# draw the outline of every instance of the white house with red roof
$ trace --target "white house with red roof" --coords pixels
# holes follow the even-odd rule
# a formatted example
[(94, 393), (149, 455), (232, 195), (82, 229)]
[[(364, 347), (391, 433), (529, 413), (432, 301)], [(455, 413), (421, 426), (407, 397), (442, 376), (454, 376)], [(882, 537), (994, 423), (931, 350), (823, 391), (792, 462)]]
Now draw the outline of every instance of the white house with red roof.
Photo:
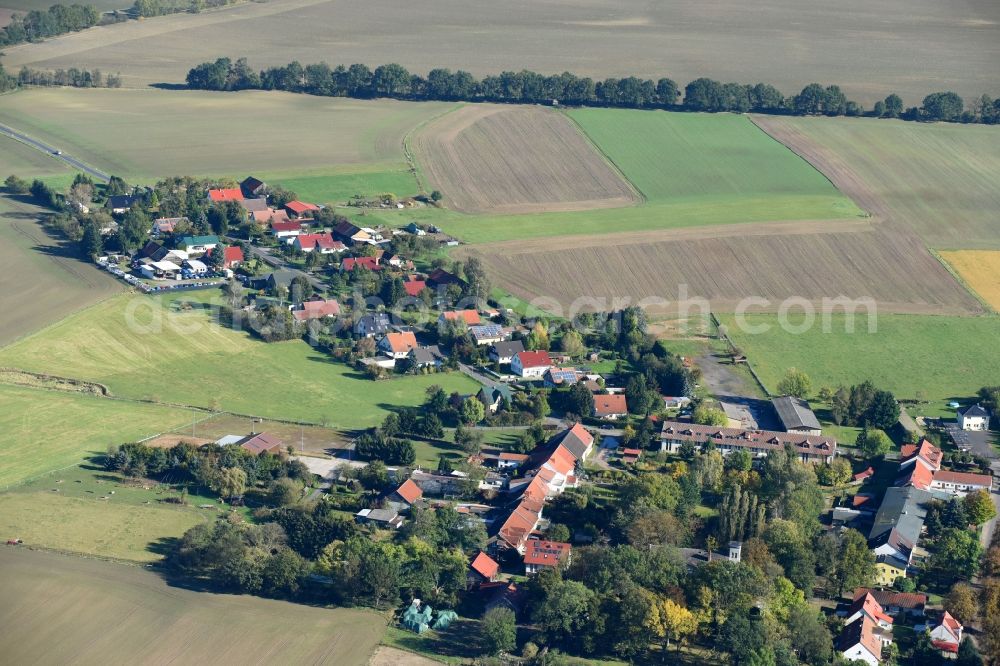
[(296, 309), (292, 311), (293, 317), (298, 321), (302, 322), (330, 317), (335, 317), (339, 315), (341, 310), (338, 301), (334, 299), (323, 300), (305, 301)]
[(884, 610), (871, 593), (867, 593), (857, 597), (852, 604), (844, 621), (845, 625), (850, 623), (862, 616), (866, 616), (876, 623), (880, 628), (891, 630), (894, 622), (892, 618)]
[(323, 233), (321, 234), (300, 234), (294, 237), (293, 245), (297, 250), (307, 253), (317, 250), (322, 254), (332, 254), (342, 252), (347, 249), (345, 245), (339, 241), (334, 240), (330, 233)]
[(535, 539), (531, 539), (527, 541), (524, 557), (525, 573), (531, 575), (545, 569), (557, 567), (563, 565), (568, 565), (571, 561), (571, 545), (567, 543)]
[(241, 202), (244, 198), (243, 191), (239, 188), (219, 188), (208, 190), (208, 200), (212, 203), (219, 203), (229, 201)]
[(944, 453), (925, 438), (919, 445), (907, 444), (901, 448), (901, 461), (899, 467), (900, 473), (894, 485), (905, 487), (913, 487), (923, 490), (942, 492), (957, 496), (963, 496), (970, 492), (981, 489), (989, 492), (992, 487), (992, 479), (991, 475), (952, 471), (940, 469)]
[[(232, 269), (237, 267), (244, 262), (245, 258), (242, 248), (236, 245), (231, 246), (225, 246), (223, 256), (222, 269)], [(216, 248), (210, 248), (206, 253), (207, 256), (211, 257)]]
[[(267, 218), (270, 220), (269, 225), (271, 233), (275, 238), (284, 240), (289, 243), (294, 237), (298, 236), (303, 232), (302, 225), (299, 221), (289, 220), (282, 210), (282, 219)], [(257, 220), (260, 221), (268, 221), (266, 220)]]
[(612, 420), (626, 417), (629, 414), (625, 394), (597, 394), (593, 396), (594, 398), (594, 416), (598, 418)]
[(418, 344), (413, 331), (406, 331), (402, 332), (390, 332), (378, 341), (378, 349), (382, 351), (388, 356), (397, 360), (407, 357), (413, 349), (417, 348)]
[(866, 616), (862, 616), (844, 627), (836, 643), (836, 649), (847, 661), (860, 660), (872, 666), (877, 666), (881, 663), (882, 641), (876, 633), (878, 628), (875, 622)]
[(469, 565), (469, 570), (467, 578), (469, 588), (477, 587), (484, 583), (494, 582), (500, 574), (500, 565), (492, 558), (481, 550), (471, 561)]
[(932, 625), (930, 629), (930, 637), (932, 645), (936, 648), (945, 652), (953, 653), (957, 653), (961, 642), (964, 628), (962, 624), (949, 613), (945, 611), (940, 621), (937, 625)]
[(543, 351), (523, 351), (514, 355), (511, 364), (511, 372), (525, 378), (542, 378), (549, 367), (552, 367), (552, 362), (547, 352)]

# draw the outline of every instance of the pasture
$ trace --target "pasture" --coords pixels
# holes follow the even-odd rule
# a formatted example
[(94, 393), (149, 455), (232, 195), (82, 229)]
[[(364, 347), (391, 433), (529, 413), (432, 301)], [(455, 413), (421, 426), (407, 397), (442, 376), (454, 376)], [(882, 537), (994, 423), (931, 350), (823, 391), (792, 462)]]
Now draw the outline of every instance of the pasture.
[(67, 89), (34, 89), (7, 96), (0, 110), (0, 122), (13, 126), (105, 171), (137, 181), (153, 181), (168, 175), (227, 176), (240, 180), (249, 174), (265, 175), (274, 182), (304, 186), (301, 195), (323, 202), (347, 198), (358, 189), (381, 188), (388, 182), (404, 196), (416, 193), (416, 181), (410, 176), (403, 151), (403, 136), (415, 126), (452, 107), (444, 103), (415, 104), (388, 100), (369, 101), (252, 91), (234, 94), (198, 91)]
[(937, 249), (1000, 249), (1000, 235), (996, 221), (1000, 211), (1000, 194), (996, 174), (1000, 172), (1000, 132), (989, 126), (916, 123), (873, 119), (764, 117), (755, 115), (754, 120), (760, 127), (809, 161), (825, 174), (846, 194), (872, 214), (913, 230), (931, 247)]
[(955, 270), (966, 284), (996, 312), (1000, 312), (1000, 251), (975, 250), (939, 252), (940, 256)]
[[(218, 57), (248, 55), (254, 68), (297, 61), (374, 65), (394, 61), (423, 74), (436, 67), (467, 70), (478, 76), (525, 68), (546, 73), (568, 71), (598, 79), (635, 75), (656, 79), (668, 75), (683, 85), (699, 76), (744, 83), (769, 82), (790, 96), (812, 81), (840, 85), (849, 95), (868, 106), (892, 92), (901, 94), (907, 106), (918, 104), (926, 93), (951, 89), (968, 98), (996, 90), (996, 64), (1000, 58), (1000, 7), (991, 0), (970, 0), (959, 5), (931, 0), (887, 0), (875, 6), (863, 0), (847, 0), (833, 8), (820, 0), (778, 0), (762, 5), (727, 0), (711, 3), (676, 0), (654, 3), (637, 0), (576, 0), (554, 3), (527, 2), (475, 4), (454, 0), (409, 5), (387, 0), (274, 0), (194, 15), (177, 15), (99, 28), (45, 42), (10, 48), (4, 65), (15, 72), (23, 63), (42, 68), (87, 67), (122, 73), (127, 87), (160, 82), (180, 83), (191, 66)], [(6, 0), (19, 3), (38, 3), (42, 0)]]
[(560, 210), (583, 210), (626, 206), (638, 200), (636, 194), (567, 118), (558, 112), (542, 107), (524, 107), (479, 104), (465, 106), (431, 122), (412, 137), (412, 145), (422, 172), (432, 188), (442, 191), (449, 208), (467, 213), (493, 212), (511, 214)]
[(81, 462), (85, 458), (105, 451), (110, 444), (132, 441), (162, 432), (191, 420), (191, 413), (184, 410), (155, 405), (135, 404), (75, 393), (0, 385), (0, 428), (5, 433), (3, 445), (0, 449), (0, 488), (20, 483), (34, 476)]
[[(392, 407), (420, 405), (426, 388), (436, 383), (449, 392), (473, 393), (478, 386), (460, 373), (425, 375), (374, 382), (343, 363), (336, 362), (299, 340), (268, 344), (212, 322), (210, 306), (204, 304), (215, 292), (157, 297), (125, 295), (109, 299), (0, 351), (0, 365), (100, 382), (120, 396), (203, 407), (258, 416), (321, 423), (336, 429), (352, 429), (377, 425)], [(193, 301), (196, 306), (188, 311), (177, 306), (182, 301)]]
[[(767, 332), (755, 334), (743, 330), (733, 315), (719, 315), (735, 344), (743, 349), (768, 388), (773, 390), (789, 366), (799, 368), (811, 377), (814, 388), (854, 384), (870, 378), (877, 386), (894, 391), (897, 397), (931, 401), (909, 413), (934, 415), (948, 414), (947, 401), (969, 399), (983, 386), (995, 384), (1000, 372), (1000, 356), (996, 352), (996, 341), (1000, 336), (1000, 316), (963, 317), (878, 314), (876, 333), (869, 333), (864, 316), (858, 316), (855, 332), (847, 334), (843, 315), (830, 317), (830, 332), (823, 332), (820, 317), (809, 331), (799, 334), (782, 331), (775, 315), (747, 315), (746, 320), (751, 326), (769, 325)], [(789, 323), (798, 324), (803, 320), (791, 313)]]
[(251, 664), (300, 663), (365, 666), (384, 632), (385, 620), (373, 613), (355, 609), (322, 608), (254, 597), (212, 594), (169, 586), (157, 573), (140, 568), (19, 548), (5, 548), (0, 551), (0, 582), (8, 597), (0, 615), (5, 630), (0, 633), (0, 651), (13, 663), (42, 663), (107, 664), (109, 654), (122, 663), (176, 664), (231, 663)]

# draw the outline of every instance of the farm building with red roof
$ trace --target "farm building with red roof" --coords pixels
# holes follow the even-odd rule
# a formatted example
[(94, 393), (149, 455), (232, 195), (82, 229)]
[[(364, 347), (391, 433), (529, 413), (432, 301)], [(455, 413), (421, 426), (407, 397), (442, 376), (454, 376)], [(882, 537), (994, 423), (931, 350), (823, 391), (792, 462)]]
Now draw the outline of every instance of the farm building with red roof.
[(230, 201), (242, 201), (244, 198), (242, 191), (238, 188), (221, 188), (219, 189), (210, 189), (208, 192), (208, 198), (210, 202), (216, 203)]
[(292, 217), (301, 217), (319, 210), (319, 207), (313, 204), (295, 200), (286, 203), (283, 207), (286, 212)]

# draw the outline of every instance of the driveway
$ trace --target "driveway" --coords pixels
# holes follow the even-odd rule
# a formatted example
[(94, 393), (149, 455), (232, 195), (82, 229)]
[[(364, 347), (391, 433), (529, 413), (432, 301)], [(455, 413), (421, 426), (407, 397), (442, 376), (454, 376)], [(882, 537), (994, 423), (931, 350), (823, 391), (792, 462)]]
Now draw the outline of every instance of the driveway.
[[(262, 248), (252, 244), (248, 243), (251, 255), (274, 269), (282, 269), (290, 271), (298, 277), (301, 276), (308, 280), (315, 290), (321, 291), (325, 290), (325, 285), (320, 279), (306, 272), (290, 266), (280, 257), (276, 256), (270, 252), (270, 248)], [(226, 240), (232, 243), (243, 242), (239, 239), (227, 236)]]

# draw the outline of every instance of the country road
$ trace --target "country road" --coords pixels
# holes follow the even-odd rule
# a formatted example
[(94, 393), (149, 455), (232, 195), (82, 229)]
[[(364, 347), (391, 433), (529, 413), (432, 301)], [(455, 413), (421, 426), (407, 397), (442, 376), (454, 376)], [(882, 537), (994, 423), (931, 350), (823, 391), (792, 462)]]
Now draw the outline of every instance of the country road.
[(12, 139), (20, 142), (30, 147), (45, 153), (54, 158), (61, 160), (72, 167), (80, 170), (102, 181), (108, 181), (111, 176), (97, 169), (86, 164), (80, 160), (71, 156), (64, 154), (53, 147), (4, 125), (0, 125), (0, 133)]

